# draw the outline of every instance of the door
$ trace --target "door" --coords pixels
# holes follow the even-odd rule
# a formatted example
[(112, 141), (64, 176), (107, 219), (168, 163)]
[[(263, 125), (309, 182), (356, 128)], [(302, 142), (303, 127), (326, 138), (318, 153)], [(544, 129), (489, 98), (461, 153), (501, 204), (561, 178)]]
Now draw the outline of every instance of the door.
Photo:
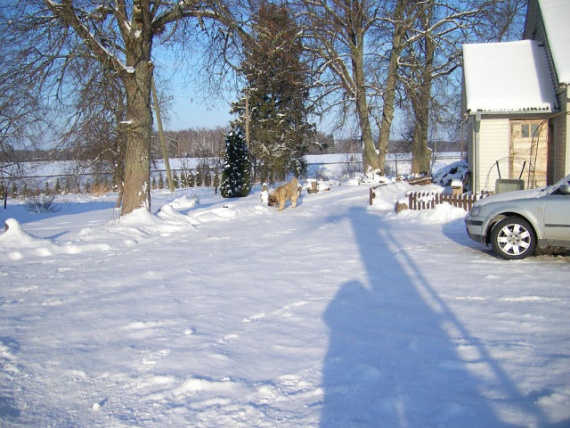
[(570, 246), (570, 195), (557, 194), (553, 194), (546, 197), (547, 198), (544, 209), (544, 223), (545, 235), (549, 245), (556, 246)]
[(520, 177), (526, 181), (526, 188), (533, 188), (542, 187), (547, 184), (548, 139), (548, 120), (533, 119), (535, 120), (515, 120), (511, 121), (511, 135), (509, 159), (509, 179), (518, 179), (524, 164), (525, 169), (524, 174)]

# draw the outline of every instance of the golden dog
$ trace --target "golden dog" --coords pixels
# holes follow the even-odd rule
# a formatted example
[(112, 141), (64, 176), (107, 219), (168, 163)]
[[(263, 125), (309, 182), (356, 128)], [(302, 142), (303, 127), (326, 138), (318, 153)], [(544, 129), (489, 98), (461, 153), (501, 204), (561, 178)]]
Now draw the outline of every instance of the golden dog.
[(268, 205), (271, 206), (279, 205), (278, 212), (284, 209), (286, 201), (289, 200), (291, 201), (292, 207), (296, 207), (298, 196), (299, 198), (299, 186), (297, 178), (293, 176), (293, 179), (288, 183), (284, 184), (280, 186), (272, 192), (268, 199)]

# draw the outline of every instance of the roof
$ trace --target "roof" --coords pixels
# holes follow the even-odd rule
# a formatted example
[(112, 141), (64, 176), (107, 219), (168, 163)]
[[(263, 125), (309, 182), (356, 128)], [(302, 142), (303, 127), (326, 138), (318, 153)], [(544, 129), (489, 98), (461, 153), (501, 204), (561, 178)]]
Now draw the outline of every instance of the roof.
[(493, 113), (510, 112), (533, 113), (541, 112), (545, 113), (555, 111), (556, 97), (552, 86), (548, 68), (545, 47), (532, 39), (512, 42), (477, 44), (467, 44), (463, 46), (464, 76), (466, 110), (471, 113), (480, 112)]
[(539, 0), (539, 5), (543, 21), (547, 36), (551, 54), (553, 59), (558, 77), (559, 83), (570, 84), (570, 27), (569, 23), (570, 19), (570, 1), (566, 0)]

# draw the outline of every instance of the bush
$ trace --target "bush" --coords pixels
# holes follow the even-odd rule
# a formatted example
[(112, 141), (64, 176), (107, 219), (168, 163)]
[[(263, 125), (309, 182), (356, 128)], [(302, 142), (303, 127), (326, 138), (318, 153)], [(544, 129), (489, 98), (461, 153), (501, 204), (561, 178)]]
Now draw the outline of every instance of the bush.
[(25, 208), (30, 212), (35, 213), (52, 213), (58, 211), (58, 208), (53, 206), (54, 196), (42, 195), (38, 195), (36, 196), (32, 196), (26, 200), (25, 204)]

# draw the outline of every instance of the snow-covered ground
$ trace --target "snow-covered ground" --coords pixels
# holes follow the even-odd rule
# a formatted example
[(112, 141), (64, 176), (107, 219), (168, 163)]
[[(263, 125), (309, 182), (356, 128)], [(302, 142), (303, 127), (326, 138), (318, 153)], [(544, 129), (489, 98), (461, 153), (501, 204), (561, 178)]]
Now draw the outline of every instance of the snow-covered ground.
[(541, 256), (513, 262), (502, 261), (466, 236), (462, 210), (443, 205), (432, 211), (393, 213), (393, 203), (407, 188), (401, 182), (379, 189), (373, 207), (368, 206), (368, 187), (344, 184), (316, 194), (304, 194), (297, 208), (281, 211), (261, 205), (259, 187), (248, 198), (225, 200), (206, 188), (153, 193), (153, 213), (137, 212), (119, 219), (112, 195), (101, 197), (59, 196), (56, 213), (31, 214), (13, 201), (0, 214), (0, 225), (8, 218), (9, 230), (0, 234), (0, 426), (5, 427), (450, 427), (559, 427), (570, 425), (570, 259), (562, 256)]

